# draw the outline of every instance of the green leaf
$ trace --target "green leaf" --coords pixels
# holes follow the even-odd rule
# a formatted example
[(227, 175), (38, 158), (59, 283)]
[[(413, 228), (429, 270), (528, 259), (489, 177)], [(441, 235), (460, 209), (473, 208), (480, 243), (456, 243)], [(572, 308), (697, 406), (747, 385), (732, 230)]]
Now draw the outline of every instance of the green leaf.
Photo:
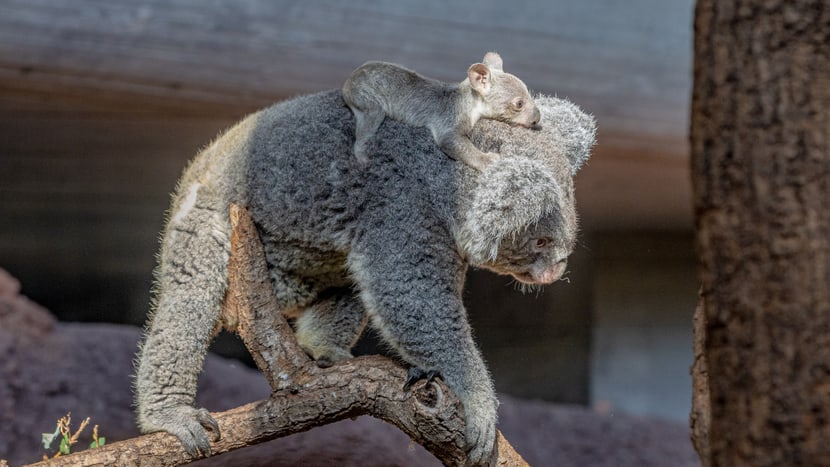
[(91, 442), (89, 446), (89, 449), (93, 449), (95, 448), (104, 446), (106, 442), (106, 438), (104, 437), (98, 437), (97, 444), (96, 441)]
[(55, 440), (60, 434), (59, 427), (56, 426), (56, 430), (52, 433), (42, 433), (42, 442), (44, 449), (50, 449), (52, 444)]
[(61, 454), (66, 455), (70, 454), (70, 446), (68, 441), (69, 441), (67, 437), (63, 437), (60, 444), (59, 451)]

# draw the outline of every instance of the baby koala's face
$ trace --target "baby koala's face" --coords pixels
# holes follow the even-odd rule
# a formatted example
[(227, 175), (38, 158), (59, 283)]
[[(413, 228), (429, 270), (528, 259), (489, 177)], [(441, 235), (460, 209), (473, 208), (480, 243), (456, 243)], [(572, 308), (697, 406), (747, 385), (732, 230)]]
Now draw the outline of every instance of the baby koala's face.
[(480, 98), (481, 117), (500, 121), (529, 128), (535, 127), (541, 119), (541, 114), (530, 94), (525, 83), (515, 76), (503, 71), (503, 62), (500, 56), (494, 52), (488, 52), (481, 63), (472, 64), (468, 70), (468, 81), (470, 85)]
[(567, 265), (567, 258), (573, 249), (575, 236), (570, 234), (562, 227), (560, 216), (548, 216), (537, 223), (518, 233), (501, 241), (497, 258), (481, 266), (497, 273), (512, 276), (521, 283), (536, 285), (552, 283), (562, 278)]
[(530, 94), (525, 84), (514, 75), (496, 70), (492, 70), (492, 86), (489, 92), (483, 95), (484, 100), (490, 109), (490, 118), (500, 121), (529, 128), (535, 127), (541, 119), (541, 114)]

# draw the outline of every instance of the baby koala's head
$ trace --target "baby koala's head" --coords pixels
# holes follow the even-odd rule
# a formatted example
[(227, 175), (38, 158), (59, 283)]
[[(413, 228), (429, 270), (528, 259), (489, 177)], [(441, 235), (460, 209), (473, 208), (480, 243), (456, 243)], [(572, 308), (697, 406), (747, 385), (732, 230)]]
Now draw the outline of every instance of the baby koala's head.
[(472, 64), (468, 70), (468, 80), (473, 90), (479, 97), (479, 109), (481, 117), (500, 121), (529, 128), (536, 126), (540, 120), (541, 115), (525, 84), (515, 76), (503, 71), (503, 63), (501, 57), (496, 52), (489, 52), (484, 56), (483, 63)]

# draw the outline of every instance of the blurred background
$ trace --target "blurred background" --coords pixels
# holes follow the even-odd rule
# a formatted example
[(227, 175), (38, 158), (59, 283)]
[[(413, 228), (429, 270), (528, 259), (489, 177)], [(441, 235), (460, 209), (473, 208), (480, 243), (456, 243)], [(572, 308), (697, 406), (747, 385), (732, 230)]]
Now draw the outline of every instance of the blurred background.
[[(185, 164), (221, 130), (251, 111), (296, 95), (339, 87), (353, 69), (371, 58), (396, 62), (440, 80), (461, 81), (468, 67), (492, 49), (502, 54), (506, 70), (522, 78), (533, 91), (568, 98), (596, 117), (599, 130), (594, 156), (577, 177), (576, 190), (582, 228), (580, 243), (569, 264), (569, 279), (530, 296), (517, 292), (508, 278), (472, 271), (465, 294), (473, 325), (500, 392), (530, 398), (590, 405), (602, 411), (620, 411), (686, 421), (690, 407), (691, 323), (698, 288), (693, 247), (687, 136), (691, 78), (693, 0), (477, 1), (398, 1), (136, 0), (118, 3), (108, 0), (0, 0), (0, 266), (22, 281), (24, 293), (66, 321), (100, 321), (141, 325), (147, 312), (158, 238), (171, 192)], [(223, 343), (218, 350), (233, 354), (234, 345)]]

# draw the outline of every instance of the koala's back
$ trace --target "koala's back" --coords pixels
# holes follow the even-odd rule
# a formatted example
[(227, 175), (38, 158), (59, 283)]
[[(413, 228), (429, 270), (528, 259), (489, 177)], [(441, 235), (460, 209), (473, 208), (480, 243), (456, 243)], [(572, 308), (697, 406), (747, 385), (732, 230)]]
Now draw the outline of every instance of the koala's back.
[(368, 167), (360, 165), (350, 154), (354, 139), (354, 118), (338, 91), (329, 91), (284, 101), (249, 116), (222, 135), (194, 160), (181, 182), (182, 198), (188, 180), (211, 178), (225, 202), (235, 202), (248, 206), (266, 241), (313, 246), (321, 252), (348, 251), (351, 241), (363, 228), (402, 210), (436, 217), (433, 222), (450, 225), (456, 188), (456, 166), (439, 151), (427, 129), (408, 126), (395, 121), (386, 121), (381, 128), (373, 157), (377, 161)]

